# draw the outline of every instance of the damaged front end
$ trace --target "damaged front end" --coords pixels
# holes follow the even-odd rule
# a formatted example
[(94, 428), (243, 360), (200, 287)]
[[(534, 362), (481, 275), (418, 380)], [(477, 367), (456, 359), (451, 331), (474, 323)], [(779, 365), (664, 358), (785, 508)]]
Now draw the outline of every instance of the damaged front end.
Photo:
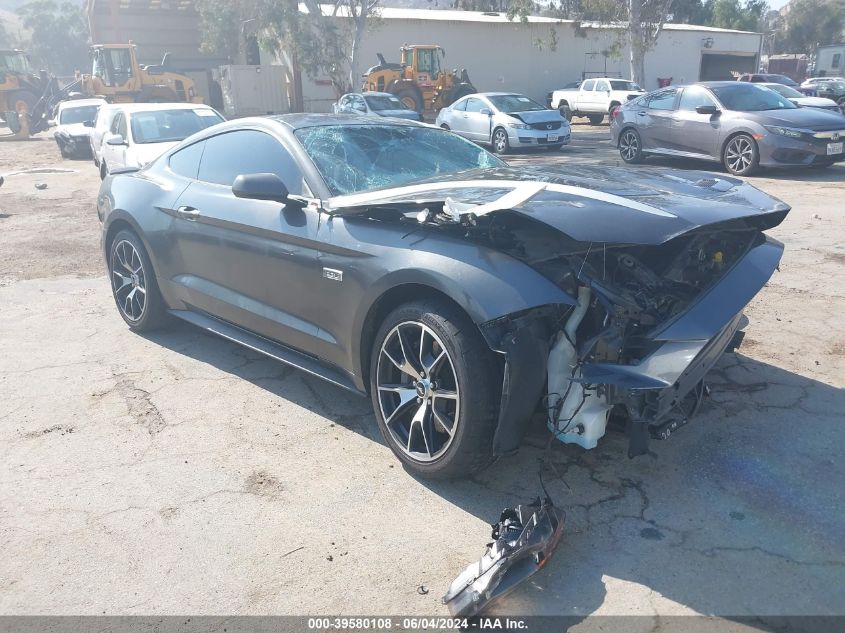
[(790, 207), (739, 180), (701, 173), (643, 169), (633, 184), (628, 170), (568, 167), (566, 171), (501, 169), (484, 172), (470, 180), (448, 179), (347, 200), (360, 205), (374, 218), (387, 217), (401, 207), (404, 220), (507, 255), (522, 262), (564, 291), (570, 303), (526, 308), (480, 325), (489, 346), (505, 359), (500, 416), (493, 443), (496, 454), (516, 451), (528, 420), (541, 401), (548, 410), (548, 428), (559, 441), (594, 448), (612, 416), (627, 424), (630, 457), (647, 452), (649, 438), (666, 439), (696, 411), (705, 389), (702, 379), (724, 351), (741, 342), (742, 309), (764, 286), (779, 264), (784, 246), (762, 232), (781, 223)]
[[(576, 244), (564, 238), (559, 250), (524, 249), (523, 230), (534, 231), (521, 218), (506, 230), (512, 251), (576, 298), (576, 305), (555, 311), (553, 322), (543, 310), (499, 320), (484, 327), (489, 339), (499, 340), (498, 349), (507, 357), (502, 407), (496, 447), (501, 452), (512, 447), (519, 427), (515, 424), (523, 396), (535, 396), (538, 375), (543, 374), (549, 429), (558, 440), (591, 449), (603, 435), (611, 414), (627, 424), (630, 457), (647, 452), (649, 438), (666, 439), (694, 413), (704, 392), (703, 378), (725, 350), (741, 342), (742, 309), (766, 283), (778, 264), (784, 247), (752, 227), (712, 227), (677, 237), (658, 245)], [(542, 369), (535, 366), (543, 358)]]

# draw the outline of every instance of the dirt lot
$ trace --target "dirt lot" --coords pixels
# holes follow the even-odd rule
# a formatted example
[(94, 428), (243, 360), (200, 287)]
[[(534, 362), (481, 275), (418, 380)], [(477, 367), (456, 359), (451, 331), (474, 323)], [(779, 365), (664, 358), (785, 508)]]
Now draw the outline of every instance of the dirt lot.
[[(408, 476), (381, 441), (368, 402), (184, 325), (145, 338), (129, 332), (112, 303), (98, 248), (99, 226), (93, 205), (100, 178), (90, 161), (62, 161), (53, 141), (0, 144), (0, 303), (0, 614), (446, 614), (439, 599), (454, 576), (482, 552), (500, 508), (532, 499), (540, 491), (536, 471), (547, 435), (533, 428), (522, 451), (468, 482), (430, 484)], [(845, 165), (830, 169), (766, 173), (753, 183), (795, 206), (783, 225), (770, 232), (787, 247), (781, 270), (747, 311), (751, 324), (742, 350), (723, 359), (709, 378), (714, 392), (697, 420), (666, 442), (652, 444), (654, 455), (627, 460), (625, 437), (611, 432), (594, 452), (557, 444), (551, 457), (562, 477), (549, 482), (550, 493), (568, 510), (566, 536), (546, 569), (497, 606), (500, 613), (661, 615), (699, 613), (728, 615), (843, 614), (845, 472), (842, 412), (845, 408), (845, 214)], [(513, 162), (552, 160), (616, 164), (604, 129), (576, 126), (575, 143), (561, 153), (513, 157)]]

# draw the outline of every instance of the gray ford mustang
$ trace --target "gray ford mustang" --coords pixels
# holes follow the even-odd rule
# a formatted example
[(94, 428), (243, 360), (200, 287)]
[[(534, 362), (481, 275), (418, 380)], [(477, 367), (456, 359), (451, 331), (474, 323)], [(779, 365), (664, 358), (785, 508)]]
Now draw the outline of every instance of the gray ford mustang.
[(782, 222), (790, 207), (737, 179), (687, 171), (568, 167), (513, 168), (474, 144), (447, 131), (416, 123), (323, 115), (290, 115), (225, 122), (196, 134), (140, 170), (125, 170), (105, 178), (98, 199), (105, 256), (117, 309), (130, 328), (139, 332), (163, 325), (169, 314), (373, 399), (376, 419), (389, 446), (409, 469), (428, 478), (465, 475), (518, 448), (529, 418), (542, 408), (553, 436), (592, 449), (612, 418), (627, 426), (630, 456), (646, 452), (649, 438), (664, 439), (694, 413), (703, 395), (705, 374), (724, 351), (741, 341), (742, 309), (765, 284), (779, 263), (783, 246), (762, 232)]

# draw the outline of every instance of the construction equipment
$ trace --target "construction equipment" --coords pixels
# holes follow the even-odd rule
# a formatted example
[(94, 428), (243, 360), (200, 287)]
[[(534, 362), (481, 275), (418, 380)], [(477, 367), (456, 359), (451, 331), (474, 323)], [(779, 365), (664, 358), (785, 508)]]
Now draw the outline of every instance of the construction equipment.
[(405, 45), (400, 48), (401, 58), (399, 63), (388, 63), (382, 54), (378, 53), (379, 64), (369, 69), (365, 75), (364, 91), (388, 92), (394, 94), (408, 107), (420, 113), (435, 113), (463, 96), (477, 92), (470, 81), (466, 69), (449, 71), (442, 68), (442, 61), (445, 57), (445, 51), (438, 45)]
[(28, 56), (24, 51), (13, 49), (2, 49), (0, 53), (0, 118), (8, 127), (11, 134), (0, 136), (4, 139), (20, 139), (47, 129), (49, 115), (53, 107), (61, 97), (57, 83), (44, 72), (37, 74), (32, 71)]
[(136, 46), (130, 41), (128, 45), (99, 44), (91, 47), (90, 52), (93, 64), (91, 74), (82, 76), (79, 90), (85, 97), (101, 97), (113, 103), (158, 102), (185, 102), (202, 103), (202, 98), (196, 93), (193, 80), (183, 74), (172, 72), (168, 69), (169, 54), (165, 53), (160, 65), (140, 65), (137, 60)]

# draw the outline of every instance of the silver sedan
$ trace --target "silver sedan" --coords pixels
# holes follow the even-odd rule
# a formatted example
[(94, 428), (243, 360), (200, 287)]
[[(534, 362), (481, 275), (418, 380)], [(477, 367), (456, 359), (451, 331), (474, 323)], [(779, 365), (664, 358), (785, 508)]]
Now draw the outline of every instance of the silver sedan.
[(532, 147), (546, 147), (554, 150), (569, 143), (571, 138), (571, 127), (557, 110), (552, 110), (521, 94), (489, 92), (469, 95), (458, 100), (450, 106), (441, 110), (435, 122), (438, 126), (452, 131), (473, 141), (490, 145), (497, 154), (505, 154), (513, 148)]

